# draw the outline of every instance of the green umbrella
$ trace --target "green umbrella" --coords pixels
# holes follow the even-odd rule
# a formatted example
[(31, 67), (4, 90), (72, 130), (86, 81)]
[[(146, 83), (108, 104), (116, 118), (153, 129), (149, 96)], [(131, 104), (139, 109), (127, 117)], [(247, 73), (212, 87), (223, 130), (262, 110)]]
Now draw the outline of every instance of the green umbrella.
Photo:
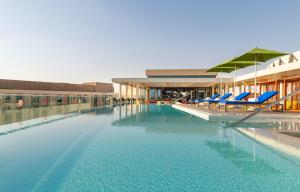
[(251, 61), (254, 62), (255, 68), (255, 76), (254, 87), (255, 98), (256, 96), (256, 89), (257, 79), (256, 81), (257, 73), (257, 62), (265, 62), (271, 59), (273, 59), (280, 56), (287, 55), (287, 53), (279, 52), (271, 50), (263, 49), (259, 48), (255, 48), (251, 50), (240, 56), (233, 59), (231, 60), (234, 62), (247, 62)]
[[(208, 70), (207, 72), (219, 72), (224, 73), (222, 72), (229, 73), (233, 71), (234, 71), (234, 87), (233, 96), (235, 96), (235, 90), (236, 74), (236, 70), (239, 69), (247, 67), (255, 64), (254, 61), (233, 61), (233, 59), (230, 60), (227, 60), (227, 61), (216, 66)], [(222, 77), (221, 79), (221, 88), (222, 86)]]

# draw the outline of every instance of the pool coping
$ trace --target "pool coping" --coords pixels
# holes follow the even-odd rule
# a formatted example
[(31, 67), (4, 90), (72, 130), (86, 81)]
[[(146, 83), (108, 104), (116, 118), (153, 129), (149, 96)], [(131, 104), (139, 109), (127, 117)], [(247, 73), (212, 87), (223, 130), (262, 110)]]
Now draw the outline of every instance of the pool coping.
[[(201, 110), (201, 108), (197, 108), (189, 105), (183, 104), (173, 104), (172, 107), (176, 109), (196, 116), (208, 121), (225, 121), (223, 122), (230, 121), (237, 121), (251, 113), (242, 113), (234, 112), (236, 113), (230, 112), (232, 113), (216, 112), (215, 110), (213, 114), (211, 111), (211, 113), (206, 110)], [(264, 112), (255, 116), (255, 121), (264, 122), (285, 121), (292, 121), (290, 120), (296, 121), (300, 121), (300, 113), (290, 113), (280, 112), (274, 113), (270, 112)], [(249, 119), (248, 122), (251, 122), (251, 119)]]
[[(236, 128), (236, 130), (248, 137), (262, 144), (273, 148), (279, 151), (286, 153), (286, 154), (300, 158), (300, 148), (295, 145), (300, 143), (300, 139), (298, 138), (278, 133), (270, 130), (270, 133), (274, 134), (278, 134), (280, 135), (280, 139), (275, 139), (269, 136), (264, 135), (259, 133), (260, 129), (252, 128)], [(290, 144), (290, 140), (294, 140), (294, 144)]]

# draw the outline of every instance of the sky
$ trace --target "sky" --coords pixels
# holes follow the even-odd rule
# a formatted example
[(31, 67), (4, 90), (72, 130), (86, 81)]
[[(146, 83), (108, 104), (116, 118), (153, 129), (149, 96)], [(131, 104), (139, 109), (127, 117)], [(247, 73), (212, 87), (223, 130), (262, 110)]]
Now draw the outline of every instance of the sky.
[(257, 46), (264, 48), (287, 52), (292, 52), (300, 49), (300, 39), (299, 35), (300, 27), (300, 1), (295, 0), (170, 0), (30, 0), (0, 0), (0, 79), (12, 79), (78, 83), (95, 81), (104, 82), (111, 82), (111, 78), (144, 77), (144, 69), (186, 69), (209, 68), (225, 60), (241, 54), (246, 51)]

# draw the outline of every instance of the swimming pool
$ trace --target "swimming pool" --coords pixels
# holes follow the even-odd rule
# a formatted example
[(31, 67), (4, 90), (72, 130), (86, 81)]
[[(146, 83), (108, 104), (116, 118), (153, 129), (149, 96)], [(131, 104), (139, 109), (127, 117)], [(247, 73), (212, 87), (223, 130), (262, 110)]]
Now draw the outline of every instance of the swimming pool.
[(63, 119), (9, 132), (0, 136), (0, 192), (21, 191), (103, 191), (107, 192), (134, 191), (239, 191), (298, 191), (300, 187), (300, 159), (265, 146), (233, 129), (222, 129), (218, 123), (209, 122), (176, 110), (169, 106), (145, 105), (131, 105), (108, 109), (100, 109), (80, 115), (73, 115)]

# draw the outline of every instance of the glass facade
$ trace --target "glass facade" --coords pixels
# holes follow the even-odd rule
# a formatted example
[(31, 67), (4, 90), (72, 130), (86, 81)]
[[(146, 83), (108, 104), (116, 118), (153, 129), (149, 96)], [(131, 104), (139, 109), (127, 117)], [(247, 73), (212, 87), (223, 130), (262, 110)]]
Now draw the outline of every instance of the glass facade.
[[(257, 97), (266, 92), (273, 91), (278, 91), (277, 95), (271, 98), (266, 102), (263, 104), (271, 103), (293, 92), (298, 88), (300, 87), (300, 78), (295, 78), (291, 79), (282, 79), (271, 81), (262, 82), (258, 82), (257, 87), (256, 93), (257, 93), (256, 97)], [(300, 95), (299, 93), (287, 99), (284, 101), (280, 102), (280, 105), (273, 106), (272, 109), (278, 110), (299, 111), (300, 111)], [(247, 98), (253, 98), (255, 97), (254, 90), (254, 85), (252, 84), (240, 84), (235, 88), (235, 93), (236, 95), (246, 91), (251, 93), (249, 97)], [(233, 93), (233, 89), (232, 85), (229, 85), (228, 92)]]
[[(211, 95), (211, 88), (196, 88), (190, 87), (192, 88), (186, 87), (188, 88), (177, 87), (179, 88), (174, 87), (170, 87), (168, 88), (151, 88), (149, 94), (150, 92), (150, 100), (153, 101), (161, 100), (166, 101), (173, 101), (183, 97), (184, 95), (188, 94), (190, 95), (185, 98), (182, 99), (185, 101), (187, 101), (193, 99), (203, 99)], [(216, 90), (218, 89), (216, 88), (215, 88)]]
[(49, 116), (59, 114), (66, 114), (71, 112), (75, 112), (107, 106), (112, 104), (112, 96), (61, 96), (27, 95), (6, 95), (2, 94), (0, 97), (0, 125), (18, 122), (26, 120), (31, 119)]
[[(285, 109), (288, 110), (295, 111), (299, 111), (300, 109), (300, 94), (297, 94), (293, 96), (292, 97), (287, 99), (285, 103)], [(285, 85), (285, 91), (286, 95), (291, 93), (296, 90), (296, 89), (300, 87), (300, 78), (298, 79), (286, 80)]]
[(0, 95), (0, 106), (1, 110), (12, 109), (31, 108), (38, 107), (57, 106), (61, 105), (78, 104), (90, 104), (92, 108), (93, 107), (99, 107), (107, 105), (111, 105), (110, 104), (112, 98), (109, 96), (53, 96), (23, 95)]

